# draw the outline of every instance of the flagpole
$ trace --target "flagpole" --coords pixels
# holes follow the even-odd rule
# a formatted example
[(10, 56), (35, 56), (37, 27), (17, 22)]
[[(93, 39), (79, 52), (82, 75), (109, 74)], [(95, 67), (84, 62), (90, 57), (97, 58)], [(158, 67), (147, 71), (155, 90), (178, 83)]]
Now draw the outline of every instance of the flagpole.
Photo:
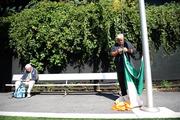
[(144, 0), (139, 0), (140, 18), (141, 16), (141, 34), (142, 38), (143, 52), (144, 62), (145, 70), (144, 68), (145, 72), (144, 71), (145, 76), (147, 93), (147, 107), (143, 107), (142, 110), (151, 112), (155, 112), (159, 111), (158, 109), (153, 107), (153, 102), (152, 83), (151, 70), (150, 63), (149, 50), (148, 37), (147, 30), (146, 17)]

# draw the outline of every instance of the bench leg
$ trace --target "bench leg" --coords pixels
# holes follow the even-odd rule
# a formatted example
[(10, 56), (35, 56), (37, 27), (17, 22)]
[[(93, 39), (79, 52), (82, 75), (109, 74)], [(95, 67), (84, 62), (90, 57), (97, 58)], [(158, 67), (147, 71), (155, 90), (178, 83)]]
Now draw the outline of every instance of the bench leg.
[(66, 97), (67, 93), (67, 92), (65, 88), (64, 94)]
[[(66, 85), (65, 88), (64, 95), (67, 95), (67, 89), (68, 89)], [(68, 82), (66, 79), (66, 84), (67, 86)]]

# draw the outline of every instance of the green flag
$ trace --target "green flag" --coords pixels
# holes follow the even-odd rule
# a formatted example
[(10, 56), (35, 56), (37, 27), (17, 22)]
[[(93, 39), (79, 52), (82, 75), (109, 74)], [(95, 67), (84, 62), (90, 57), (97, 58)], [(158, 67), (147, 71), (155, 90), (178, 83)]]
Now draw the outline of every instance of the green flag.
[(124, 55), (124, 60), (125, 66), (124, 64), (125, 69), (125, 73), (126, 85), (127, 88), (127, 82), (133, 82), (136, 88), (138, 95), (141, 95), (143, 91), (144, 85), (144, 67), (143, 56), (141, 59), (141, 65), (139, 69), (140, 70), (136, 70), (131, 64), (128, 60), (125, 54)]
[(136, 70), (131, 64), (128, 60), (125, 54), (124, 55), (124, 65), (125, 69), (124, 67), (125, 73), (125, 80), (128, 96), (129, 96), (130, 102), (133, 108), (134, 107), (141, 106), (143, 104), (141, 99), (140, 96), (142, 94), (144, 85), (143, 86), (144, 76), (144, 69), (143, 56), (141, 60), (141, 65), (139, 70)]

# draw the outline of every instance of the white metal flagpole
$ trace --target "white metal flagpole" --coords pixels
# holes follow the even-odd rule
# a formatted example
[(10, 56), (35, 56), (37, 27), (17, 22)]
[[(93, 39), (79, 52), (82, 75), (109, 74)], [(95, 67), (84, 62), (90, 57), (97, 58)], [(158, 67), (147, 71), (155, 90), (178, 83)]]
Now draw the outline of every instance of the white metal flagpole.
[(148, 111), (154, 112), (159, 110), (155, 109), (157, 108), (153, 108), (153, 105), (152, 84), (151, 69), (150, 64), (149, 49), (148, 38), (147, 29), (146, 18), (145, 7), (144, 0), (139, 0), (140, 13), (141, 21), (141, 30), (142, 40), (143, 50), (143, 54), (145, 67), (144, 71), (145, 69), (145, 75), (147, 94), (147, 108), (145, 107), (144, 106), (143, 110)]

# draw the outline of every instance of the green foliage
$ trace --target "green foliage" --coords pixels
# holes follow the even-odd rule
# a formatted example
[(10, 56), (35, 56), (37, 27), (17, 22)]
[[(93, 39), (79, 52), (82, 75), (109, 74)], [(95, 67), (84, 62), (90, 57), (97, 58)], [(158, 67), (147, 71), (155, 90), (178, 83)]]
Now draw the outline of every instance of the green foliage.
[(172, 86), (172, 82), (166, 81), (168, 80), (164, 80), (162, 81), (161, 81), (160, 85), (162, 86), (160, 87), (166, 88), (170, 88)]
[[(94, 66), (93, 72), (98, 71), (99, 62), (106, 66), (102, 71), (110, 71), (113, 63), (110, 54), (111, 48), (115, 41), (115, 36), (121, 32), (126, 33), (126, 39), (132, 42), (137, 47), (138, 51), (141, 51), (140, 24), (139, 10), (137, 1), (131, 0), (127, 1), (115, 0), (101, 0), (98, 2), (84, 2), (80, 4), (69, 2), (52, 2), (45, 0), (46, 1), (34, 2), (36, 3), (33, 7), (29, 7), (20, 12), (9, 17), (9, 22), (11, 23), (9, 32), (10, 40), (10, 45), (14, 52), (24, 63), (30, 62), (37, 67), (39, 71), (44, 71), (46, 67), (50, 69), (58, 67), (59, 71), (60, 72), (65, 69), (68, 63), (77, 63), (81, 65), (87, 63)], [(179, 18), (180, 20), (179, 13), (180, 9), (179, 4), (172, 3), (167, 5), (157, 6), (147, 6), (147, 16), (149, 39), (157, 50), (161, 44), (167, 51), (173, 50), (180, 44), (179, 39), (180, 33)]]
[(156, 48), (158, 50), (161, 45), (167, 53), (169, 53), (176, 50), (176, 48), (180, 45), (180, 41), (178, 40), (180, 36), (180, 9), (179, 4), (171, 3), (172, 4), (167, 4), (159, 6), (160, 7), (153, 6), (149, 6), (147, 10), (148, 29), (148, 31), (150, 38), (149, 38), (152, 42)]

